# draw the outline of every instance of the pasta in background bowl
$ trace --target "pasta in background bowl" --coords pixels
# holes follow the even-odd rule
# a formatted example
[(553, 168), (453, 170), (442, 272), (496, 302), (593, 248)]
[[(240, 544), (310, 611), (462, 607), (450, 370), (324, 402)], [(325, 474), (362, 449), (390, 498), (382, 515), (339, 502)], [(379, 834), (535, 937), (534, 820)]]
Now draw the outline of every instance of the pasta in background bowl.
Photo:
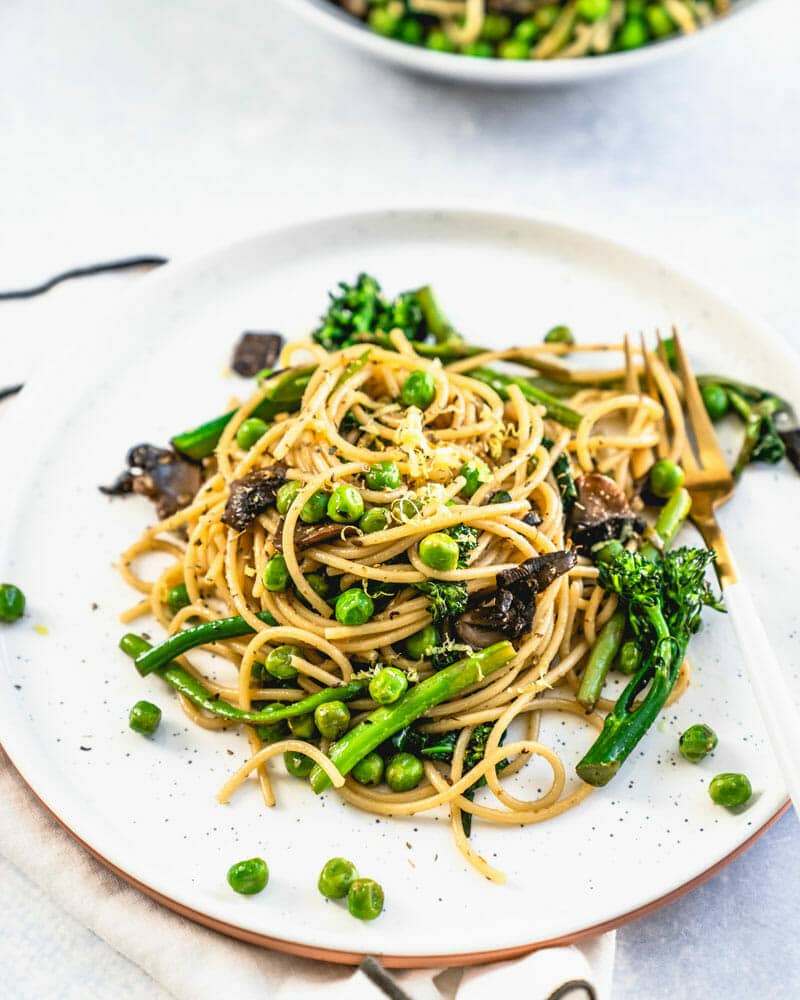
[(613, 74), (684, 50), (697, 39), (716, 35), (722, 26), (730, 23), (754, 5), (755, 0), (669, 0), (659, 3), (636, 0), (570, 0), (547, 4), (532, 0), (318, 0), (284, 0), (293, 9), (338, 38), (377, 57), (414, 71), (484, 84), (527, 85), (562, 83)]

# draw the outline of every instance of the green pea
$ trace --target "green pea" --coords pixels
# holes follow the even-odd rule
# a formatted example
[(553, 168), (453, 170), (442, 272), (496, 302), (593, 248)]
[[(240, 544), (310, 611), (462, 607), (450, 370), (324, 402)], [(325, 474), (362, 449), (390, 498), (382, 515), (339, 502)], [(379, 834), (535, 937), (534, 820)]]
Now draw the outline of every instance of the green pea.
[(374, 615), (374, 603), (371, 597), (361, 588), (351, 588), (338, 595), (335, 606), (335, 617), (342, 625), (351, 626), (363, 625)]
[(316, 730), (313, 715), (309, 713), (304, 715), (292, 717), (288, 721), (289, 726), (292, 736), (298, 739), (309, 740), (313, 738), (316, 734)]
[(263, 576), (263, 583), (270, 592), (283, 592), (287, 587), (290, 577), (285, 558), (282, 554), (275, 554), (267, 563), (264, 569)]
[(752, 795), (752, 786), (747, 776), (741, 773), (721, 773), (714, 777), (710, 783), (708, 791), (712, 801), (716, 804), (730, 808), (742, 805), (748, 801)]
[(479, 459), (475, 459), (464, 463), (459, 471), (459, 475), (465, 478), (465, 484), (461, 489), (461, 494), (467, 498), (471, 498), (481, 485), (489, 480), (491, 476), (490, 470), (486, 463)]
[(631, 15), (639, 15), (643, 14), (645, 7), (645, 0), (627, 0), (626, 7), (626, 12)]
[(670, 496), (684, 484), (685, 475), (681, 467), (670, 460), (662, 459), (653, 466), (650, 472), (650, 485), (654, 495), (665, 498)]
[(368, 16), (367, 21), (371, 29), (381, 35), (388, 37), (393, 37), (398, 28), (400, 20), (393, 12), (384, 7), (373, 7)]
[(236, 434), (236, 441), (238, 446), (245, 451), (249, 451), (264, 434), (268, 429), (267, 423), (258, 418), (247, 418), (239, 427)]
[(530, 56), (530, 46), (517, 38), (512, 38), (505, 40), (498, 45), (498, 55), (501, 59), (512, 60), (527, 60)]
[(405, 497), (393, 502), (391, 506), (391, 514), (398, 521), (405, 522), (415, 518), (420, 512), (422, 506), (410, 498)]
[(728, 395), (724, 388), (716, 384), (711, 384), (703, 387), (702, 392), (703, 401), (707, 412), (712, 421), (716, 422), (724, 417), (728, 411), (730, 404)]
[(500, 490), (493, 492), (488, 502), (491, 504), (507, 503), (512, 501), (512, 495), (507, 490)]
[(480, 40), (487, 42), (497, 42), (507, 37), (511, 29), (511, 21), (505, 14), (486, 13), (480, 32)]
[(536, 24), (542, 31), (546, 31), (553, 26), (560, 14), (560, 7), (556, 4), (547, 4), (537, 9), (533, 16)]
[(373, 751), (356, 764), (351, 771), (353, 778), (361, 784), (368, 785), (379, 785), (383, 777), (384, 765), (383, 759), (377, 752)]
[(469, 56), (475, 58), (492, 58), (494, 54), (494, 49), (491, 43), (483, 40), (477, 40), (463, 46), (461, 50), (463, 55)]
[(306, 580), (317, 595), (324, 599), (328, 596), (329, 590), (329, 584), (328, 579), (324, 574), (317, 572), (307, 574)]
[(401, 483), (401, 474), (398, 465), (392, 461), (381, 461), (371, 465), (365, 476), (365, 481), (368, 488), (372, 490), (397, 489)]
[(274, 723), (255, 727), (256, 733), (259, 739), (263, 744), (268, 745), (272, 744), (286, 738), (288, 727), (285, 721), (281, 721)]
[(530, 46), (537, 38), (541, 31), (533, 18), (529, 17), (518, 22), (513, 31), (514, 38), (521, 42)]
[(293, 645), (281, 645), (271, 650), (267, 656), (264, 665), (267, 672), (272, 676), (281, 680), (287, 680), (296, 677), (298, 673), (297, 669), (292, 665), (292, 657), (298, 657), (302, 655), (300, 649)]
[(301, 510), (300, 515), (300, 520), (308, 524), (312, 524), (320, 522), (326, 515), (328, 506), (328, 494), (322, 490), (318, 490), (306, 501)]
[(172, 615), (176, 614), (182, 609), (191, 603), (186, 585), (182, 583), (170, 589), (167, 595), (166, 602), (168, 608)]
[(435, 532), (423, 538), (419, 544), (419, 555), (422, 562), (427, 566), (441, 572), (450, 571), (457, 568), (459, 556), (459, 549), (456, 540), (443, 532)]
[(403, 671), (393, 667), (387, 667), (378, 671), (369, 683), (369, 694), (372, 699), (382, 705), (391, 704), (398, 700), (408, 688), (408, 680), (406, 675)]
[(684, 758), (693, 763), (697, 763), (703, 759), (715, 749), (718, 743), (717, 734), (706, 724), (696, 724), (687, 729), (679, 738), (679, 750)]
[(235, 892), (246, 895), (252, 895), (261, 892), (267, 885), (269, 878), (269, 871), (266, 862), (260, 858), (254, 858), (238, 862), (231, 866), (227, 873), (227, 882)]
[(321, 894), (329, 899), (341, 899), (347, 895), (353, 883), (358, 877), (358, 873), (354, 864), (347, 859), (336, 857), (327, 861), (321, 870), (318, 881), (318, 887)]
[(158, 727), (162, 716), (162, 712), (159, 707), (145, 700), (140, 700), (130, 709), (129, 718), (129, 726), (133, 731), (145, 735), (152, 735)]
[(648, 5), (645, 10), (645, 17), (650, 31), (655, 37), (659, 38), (668, 36), (674, 33), (676, 27), (663, 5), (661, 3)]
[(9, 623), (18, 620), (24, 613), (26, 600), (23, 591), (13, 584), (5, 583), (0, 586), (0, 621)]
[(352, 523), (359, 520), (364, 511), (364, 502), (360, 493), (353, 485), (341, 484), (336, 486), (327, 503), (327, 515), (334, 521), (338, 523)]
[(558, 344), (575, 345), (575, 338), (570, 328), (564, 325), (559, 325), (551, 328), (544, 336), (544, 343), (553, 344)]
[(577, 10), (580, 17), (591, 22), (594, 22), (609, 15), (611, 4), (611, 0), (578, 0)]
[(350, 722), (351, 714), (346, 704), (341, 701), (332, 701), (318, 705), (314, 712), (314, 721), (317, 728), (323, 737), (329, 740), (335, 740), (346, 732)]
[(449, 53), (455, 52), (455, 46), (453, 42), (444, 31), (438, 29), (434, 29), (429, 32), (425, 43), (426, 47), (435, 51)]
[(366, 533), (372, 533), (384, 530), (388, 528), (390, 521), (390, 516), (386, 508), (374, 507), (364, 513), (358, 523), (360, 529)]
[(616, 41), (618, 47), (622, 50), (632, 50), (641, 47), (646, 44), (649, 36), (646, 24), (639, 16), (633, 16), (627, 18), (619, 30)]
[(405, 17), (399, 24), (396, 33), (396, 37), (400, 40), (408, 44), (417, 45), (421, 43), (424, 32), (423, 24), (415, 18)]
[(377, 918), (382, 912), (384, 905), (384, 893), (382, 887), (372, 879), (360, 878), (352, 882), (347, 895), (347, 903), (350, 914), (355, 917), (362, 920), (372, 920)]
[(287, 751), (283, 753), (284, 764), (288, 773), (295, 777), (302, 778), (307, 778), (314, 766), (313, 759), (304, 754), (294, 751)]
[(641, 662), (641, 650), (638, 644), (634, 639), (624, 641), (619, 653), (617, 667), (623, 673), (628, 674), (632, 674), (638, 670)]
[(285, 516), (291, 506), (302, 488), (302, 484), (296, 480), (289, 480), (280, 487), (276, 495), (276, 506), (280, 515)]
[(406, 652), (411, 659), (417, 660), (425, 658), (429, 656), (432, 649), (439, 645), (440, 637), (437, 629), (432, 624), (428, 626), (408, 637), (405, 641)]
[(413, 406), (423, 409), (427, 408), (433, 401), (436, 395), (436, 386), (433, 377), (428, 371), (420, 370), (414, 370), (406, 377), (401, 390), (401, 400), (404, 406), (409, 407)]
[(423, 764), (420, 759), (407, 752), (401, 752), (391, 757), (386, 766), (385, 779), (390, 788), (396, 792), (410, 791), (418, 786), (424, 774)]
[(611, 564), (621, 553), (625, 547), (617, 538), (606, 542), (592, 552), (593, 557), (596, 564)]

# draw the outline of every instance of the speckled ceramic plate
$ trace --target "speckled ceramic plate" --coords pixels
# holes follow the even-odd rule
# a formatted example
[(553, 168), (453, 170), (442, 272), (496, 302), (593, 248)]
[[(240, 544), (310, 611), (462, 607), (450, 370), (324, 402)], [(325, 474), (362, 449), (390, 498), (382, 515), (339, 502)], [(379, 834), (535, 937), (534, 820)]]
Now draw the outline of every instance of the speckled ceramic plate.
[(285, 5), (299, 14), (309, 23), (364, 54), (405, 70), (464, 83), (485, 86), (518, 87), (552, 86), (590, 81), (647, 66), (690, 49), (694, 45), (712, 42), (729, 25), (735, 22), (761, 0), (735, 0), (730, 14), (717, 19), (705, 28), (688, 35), (676, 35), (656, 44), (649, 44), (639, 49), (588, 58), (539, 60), (513, 60), (474, 58), (434, 51), (381, 36), (329, 0), (283, 0)]
[[(171, 434), (215, 414), (244, 386), (225, 374), (232, 344), (243, 328), (279, 329), (291, 337), (308, 332), (336, 281), (368, 268), (391, 290), (431, 281), (458, 327), (471, 339), (497, 345), (536, 338), (557, 321), (570, 324), (584, 342), (679, 323), (699, 370), (718, 368), (763, 383), (800, 402), (800, 365), (784, 343), (691, 281), (648, 258), (603, 240), (550, 224), (478, 213), (414, 211), (350, 216), (282, 229), (145, 278), (98, 328), (86, 351), (67, 350), (31, 383), (4, 422), (5, 459), (0, 574), (25, 588), (30, 608), (21, 623), (0, 630), (0, 733), (6, 750), (32, 789), (67, 828), (107, 864), (166, 904), (225, 932), (276, 947), (348, 962), (366, 951), (398, 964), (477, 961), (616, 924), (701, 879), (771, 822), (786, 800), (725, 616), (709, 614), (690, 651), (695, 677), (687, 695), (665, 715), (615, 782), (575, 810), (539, 827), (499, 829), (474, 823), (474, 846), (509, 875), (503, 888), (480, 879), (457, 854), (441, 815), (380, 822), (345, 805), (330, 792), (318, 799), (275, 767), (278, 808), (265, 810), (254, 785), (245, 787), (226, 808), (215, 803), (214, 792), (247, 753), (243, 737), (188, 726), (170, 692), (155, 678), (141, 679), (118, 649), (118, 613), (132, 598), (111, 567), (118, 553), (153, 517), (144, 500), (110, 501), (96, 491), (118, 471), (130, 443), (167, 440)], [(795, 586), (799, 549), (800, 478), (784, 467), (752, 469), (721, 517), (780, 656), (800, 681)], [(387, 907), (381, 919), (365, 926), (316, 892), (316, 873), (326, 858), (342, 854), (385, 885)], [(750, 773), (756, 793), (747, 811), (732, 814), (710, 803), (706, 786), (714, 772), (741, 769)], [(230, 862), (256, 854), (268, 858), (272, 875), (267, 892), (249, 899), (232, 894), (224, 879)], [(688, 724), (703, 720), (717, 728), (721, 745), (712, 758), (695, 767), (676, 755), (677, 736)], [(145, 696), (163, 706), (164, 720), (155, 739), (144, 739), (127, 729), (128, 706)], [(551, 716), (544, 733), (574, 763), (588, 740), (579, 725)], [(545, 774), (531, 767), (519, 779), (519, 794), (533, 795)]]

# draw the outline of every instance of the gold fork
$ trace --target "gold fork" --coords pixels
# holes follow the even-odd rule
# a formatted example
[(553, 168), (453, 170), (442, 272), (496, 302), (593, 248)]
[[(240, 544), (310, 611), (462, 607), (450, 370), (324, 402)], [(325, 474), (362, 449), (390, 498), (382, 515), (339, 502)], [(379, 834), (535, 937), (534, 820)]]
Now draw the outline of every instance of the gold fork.
[[(673, 338), (679, 376), (683, 389), (687, 415), (687, 439), (682, 456), (686, 487), (692, 500), (690, 517), (706, 543), (716, 554), (715, 567), (725, 598), (726, 607), (735, 630), (747, 669), (751, 685), (765, 723), (769, 739), (794, 802), (800, 805), (800, 716), (768, 637), (748, 590), (738, 577), (733, 557), (714, 511), (732, 496), (734, 483), (726, 462), (678, 333), (673, 328)], [(694, 437), (694, 449), (689, 439), (689, 429)], [(663, 356), (663, 345), (659, 352)]]

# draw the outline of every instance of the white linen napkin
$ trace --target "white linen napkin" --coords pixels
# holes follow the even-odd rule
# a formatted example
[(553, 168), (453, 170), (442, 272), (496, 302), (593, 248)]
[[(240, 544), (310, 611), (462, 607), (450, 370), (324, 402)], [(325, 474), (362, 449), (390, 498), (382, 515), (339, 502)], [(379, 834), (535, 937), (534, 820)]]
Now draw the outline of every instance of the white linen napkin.
[[(0, 855), (20, 869), (66, 911), (143, 970), (177, 1000), (219, 1000), (219, 996), (236, 996), (238, 1000), (305, 1000), (384, 1000), (387, 995), (360, 970), (286, 955), (238, 942), (194, 924), (149, 899), (99, 864), (57, 824), (31, 793), (0, 748)], [(413, 1000), (480, 1000), (494, 994), (509, 1000), (610, 1000), (615, 941), (613, 931), (576, 946), (546, 949), (512, 961), (466, 970), (416, 970), (391, 972), (401, 989)], [(586, 983), (591, 987), (564, 988), (569, 982)]]

